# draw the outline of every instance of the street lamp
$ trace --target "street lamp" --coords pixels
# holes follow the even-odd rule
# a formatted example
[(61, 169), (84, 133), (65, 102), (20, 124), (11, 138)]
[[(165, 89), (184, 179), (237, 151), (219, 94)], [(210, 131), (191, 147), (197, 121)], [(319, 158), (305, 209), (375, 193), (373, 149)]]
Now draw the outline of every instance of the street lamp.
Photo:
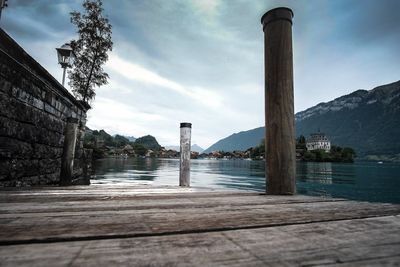
[(1, 18), (2, 9), (8, 6), (7, 1), (9, 0), (0, 0), (0, 20)]
[(73, 54), (73, 51), (70, 45), (66, 43), (59, 48), (56, 48), (58, 57), (58, 62), (64, 70), (63, 71), (62, 85), (64, 86), (66, 69), (67, 67), (71, 67), (71, 63)]

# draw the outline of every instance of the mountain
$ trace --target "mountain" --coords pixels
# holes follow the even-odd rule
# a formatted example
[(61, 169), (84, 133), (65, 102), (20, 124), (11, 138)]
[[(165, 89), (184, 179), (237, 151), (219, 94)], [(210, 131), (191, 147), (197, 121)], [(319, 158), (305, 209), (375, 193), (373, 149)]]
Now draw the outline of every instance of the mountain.
[[(196, 144), (193, 144), (191, 147), (191, 151), (197, 152), (199, 153), (201, 153), (205, 150)], [(171, 150), (180, 151), (180, 146), (175, 146), (171, 145), (173, 146), (168, 146), (164, 147), (168, 150)]]
[(138, 138), (136, 138), (133, 136), (123, 136), (131, 142), (133, 142)]
[(157, 141), (156, 138), (150, 135), (147, 135), (136, 139), (134, 143), (137, 144), (139, 144), (148, 149), (155, 150), (159, 150), (161, 147)]
[[(304, 111), (299, 112), (295, 115), (296, 125), (296, 136), (303, 135), (308, 137), (310, 133), (315, 132), (319, 130), (327, 134), (333, 144), (341, 146), (349, 146), (355, 149), (358, 155), (362, 157), (374, 155), (378, 156), (400, 154), (400, 80), (393, 83), (377, 87), (371, 90), (357, 90), (350, 94), (335, 99), (326, 103), (321, 103)], [(264, 127), (260, 127), (255, 129), (234, 134), (219, 141), (205, 151), (208, 152), (215, 150), (233, 151), (234, 150), (243, 150), (259, 144), (259, 140), (264, 137)]]
[(193, 144), (191, 147), (191, 151), (198, 152), (198, 153), (202, 153), (204, 150), (204, 149), (196, 144)]
[(205, 150), (204, 153), (209, 153), (215, 151), (224, 151), (245, 150), (248, 148), (253, 147), (259, 145), (261, 141), (264, 136), (264, 127), (260, 127), (251, 130), (239, 132), (240, 133), (235, 133), (225, 138), (220, 140)]
[(335, 99), (327, 103), (323, 103), (296, 114), (296, 134), (306, 136), (319, 129), (327, 134), (330, 138), (332, 143), (342, 146), (348, 146), (353, 147), (360, 156), (373, 155), (390, 155), (400, 153), (400, 80), (393, 83), (377, 87), (370, 91), (364, 90), (358, 90), (350, 94)]
[(93, 144), (97, 142), (97, 140), (101, 140), (103, 141), (105, 146), (119, 147), (124, 146), (129, 143), (128, 139), (122, 136), (117, 134), (117, 135), (112, 136), (102, 129), (103, 130), (92, 130), (87, 127), (86, 127), (85, 131), (84, 142), (85, 145)]

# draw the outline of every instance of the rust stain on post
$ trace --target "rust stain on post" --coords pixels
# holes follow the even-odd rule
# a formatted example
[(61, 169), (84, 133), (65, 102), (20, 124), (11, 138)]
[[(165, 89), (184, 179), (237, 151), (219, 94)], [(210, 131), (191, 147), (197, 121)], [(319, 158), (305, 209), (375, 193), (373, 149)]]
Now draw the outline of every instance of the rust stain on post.
[(295, 194), (296, 190), (295, 177), (295, 143), (293, 73), (292, 27), (293, 12), (289, 8), (281, 7), (270, 10), (260, 19), (263, 26), (265, 47), (265, 109), (266, 131), (266, 170), (267, 194)]
[(78, 130), (77, 131), (78, 125), (78, 119), (74, 118), (68, 118), (65, 130), (63, 153), (61, 165), (60, 181), (60, 185), (71, 185), (72, 181), (73, 166), (74, 160), (75, 151), (77, 134)]
[(191, 137), (191, 123), (185, 123), (185, 122), (180, 124), (180, 172), (179, 185), (189, 187), (190, 185), (190, 171)]

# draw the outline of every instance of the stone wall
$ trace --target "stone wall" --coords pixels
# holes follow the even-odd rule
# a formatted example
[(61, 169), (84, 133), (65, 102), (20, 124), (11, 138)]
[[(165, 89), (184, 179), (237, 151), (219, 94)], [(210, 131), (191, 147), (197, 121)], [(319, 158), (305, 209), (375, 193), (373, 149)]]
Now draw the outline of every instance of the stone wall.
[[(64, 131), (67, 118), (71, 117), (79, 120), (79, 129), (74, 164), (74, 178), (82, 177), (85, 168), (83, 142), (84, 129), (86, 121), (86, 112), (90, 106), (77, 100), (53, 77), (38, 63), (21, 48), (13, 39), (0, 28), (0, 186), (58, 185), (60, 178), (61, 159), (63, 153)], [(48, 52), (56, 60), (56, 50)]]

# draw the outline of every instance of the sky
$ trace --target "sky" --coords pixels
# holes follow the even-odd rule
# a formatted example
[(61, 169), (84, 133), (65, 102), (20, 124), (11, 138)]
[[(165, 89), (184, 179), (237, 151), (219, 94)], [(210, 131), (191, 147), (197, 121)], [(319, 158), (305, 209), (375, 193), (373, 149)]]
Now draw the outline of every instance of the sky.
[[(205, 149), (220, 139), (237, 132), (264, 126), (264, 52), (263, 33), (260, 18), (269, 9), (281, 6), (290, 7), (294, 12), (293, 31), (295, 111), (300, 111), (359, 89), (371, 89), (400, 79), (400, 0), (282, 0), (104, 0), (104, 12), (112, 23), (114, 47), (104, 68), (110, 77), (108, 84), (96, 89), (96, 97), (88, 114), (87, 126), (93, 129), (103, 129), (110, 133), (138, 137), (151, 134), (164, 146), (179, 144), (179, 122), (192, 122), (192, 141)], [(9, 0), (8, 7), (3, 11), (0, 26), (59, 81), (62, 77), (62, 70), (58, 64), (55, 48), (77, 37), (75, 26), (70, 23), (70, 12), (82, 9), (82, 0)]]

